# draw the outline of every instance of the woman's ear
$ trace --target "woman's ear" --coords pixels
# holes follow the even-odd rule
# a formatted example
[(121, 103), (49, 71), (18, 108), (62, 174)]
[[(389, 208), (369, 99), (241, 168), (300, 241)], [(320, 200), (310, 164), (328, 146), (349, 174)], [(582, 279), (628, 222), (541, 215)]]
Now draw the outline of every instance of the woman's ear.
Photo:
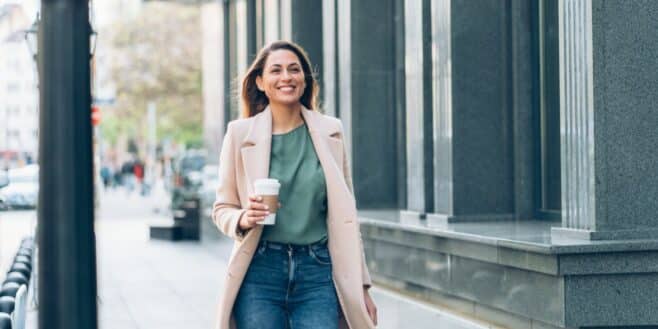
[(264, 92), (264, 88), (262, 86), (262, 78), (261, 76), (257, 76), (255, 80), (257, 87), (261, 92)]

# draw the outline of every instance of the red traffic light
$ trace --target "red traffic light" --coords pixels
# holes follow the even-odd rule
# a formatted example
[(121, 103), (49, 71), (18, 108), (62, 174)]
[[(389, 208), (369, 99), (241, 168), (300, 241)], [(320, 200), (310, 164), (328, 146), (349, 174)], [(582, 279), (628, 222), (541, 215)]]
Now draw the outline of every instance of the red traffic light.
[(91, 121), (93, 126), (96, 126), (100, 124), (101, 118), (101, 114), (99, 106), (95, 105), (93, 105), (91, 109)]

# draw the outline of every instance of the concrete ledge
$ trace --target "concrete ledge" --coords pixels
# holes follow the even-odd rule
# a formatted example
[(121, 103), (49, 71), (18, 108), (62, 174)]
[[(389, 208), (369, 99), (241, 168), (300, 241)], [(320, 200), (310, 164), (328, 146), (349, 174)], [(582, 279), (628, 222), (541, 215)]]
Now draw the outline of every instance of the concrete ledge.
[(508, 313), (561, 326), (564, 316), (563, 277), (507, 266), (492, 262), (435, 251), (374, 239), (370, 235), (364, 234), (363, 238), (369, 268), (375, 279), (385, 278), (388, 282), (397, 281), (401, 290), (413, 292), (430, 298), (438, 293), (441, 300), (445, 295), (471, 302), (473, 308), (478, 305), (503, 310)]
[(511, 249), (522, 250), (536, 253), (555, 254), (589, 253), (658, 250), (658, 239), (604, 240), (596, 240), (576, 239), (563, 236), (552, 236), (552, 229), (561, 226), (558, 222), (535, 220), (513, 221), (506, 221), (496, 220), (485, 222), (471, 222), (449, 223), (438, 225), (432, 225), (431, 221), (425, 220), (408, 223), (401, 221), (399, 210), (388, 210), (386, 211), (359, 211), (359, 220), (363, 227), (368, 226), (391, 229), (401, 231), (421, 233), (425, 235), (450, 238), (452, 240), (470, 241), (488, 245), (506, 247)]
[(554, 227), (550, 230), (552, 235), (558, 238), (560, 238), (590, 240), (623, 240), (646, 239), (658, 239), (658, 229), (654, 228), (631, 230), (600, 231), (594, 231), (560, 227)]
[[(408, 225), (389, 219), (383, 220), (361, 219), (361, 230), (369, 268), (374, 281), (438, 305), (446, 306), (472, 317), (513, 329), (594, 327), (627, 328), (658, 323), (658, 319), (650, 311), (658, 302), (655, 292), (658, 287), (658, 252), (655, 240), (612, 241), (554, 240), (550, 236), (550, 226), (545, 223), (520, 223), (468, 223), (441, 229), (418, 225)], [(547, 236), (558, 245), (529, 241), (543, 239)], [(524, 240), (511, 240), (509, 231), (516, 231), (517, 236), (523, 236)]]

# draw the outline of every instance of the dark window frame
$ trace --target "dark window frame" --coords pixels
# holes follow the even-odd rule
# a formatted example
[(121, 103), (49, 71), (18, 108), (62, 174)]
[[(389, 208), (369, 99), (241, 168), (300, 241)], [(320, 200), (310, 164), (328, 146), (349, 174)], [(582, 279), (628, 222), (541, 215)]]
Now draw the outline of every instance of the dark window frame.
[(533, 13), (535, 23), (533, 32), (535, 36), (537, 77), (536, 82), (536, 114), (535, 126), (539, 134), (536, 143), (536, 154), (538, 167), (535, 173), (537, 185), (535, 216), (539, 219), (548, 220), (561, 220), (561, 163), (560, 144), (559, 63), (559, 48), (559, 40), (558, 29), (559, 22), (557, 2), (550, 0), (537, 0), (534, 4)]

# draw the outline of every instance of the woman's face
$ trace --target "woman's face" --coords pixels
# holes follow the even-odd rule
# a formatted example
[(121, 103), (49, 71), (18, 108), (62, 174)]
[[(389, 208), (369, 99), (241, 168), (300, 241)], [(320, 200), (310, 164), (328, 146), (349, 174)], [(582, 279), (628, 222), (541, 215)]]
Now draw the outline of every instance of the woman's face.
[(271, 103), (275, 103), (285, 105), (292, 105), (298, 103), (305, 90), (305, 76), (299, 59), (292, 51), (281, 49), (270, 53), (265, 63), (262, 75), (256, 78), (256, 83), (259, 89), (265, 93)]

